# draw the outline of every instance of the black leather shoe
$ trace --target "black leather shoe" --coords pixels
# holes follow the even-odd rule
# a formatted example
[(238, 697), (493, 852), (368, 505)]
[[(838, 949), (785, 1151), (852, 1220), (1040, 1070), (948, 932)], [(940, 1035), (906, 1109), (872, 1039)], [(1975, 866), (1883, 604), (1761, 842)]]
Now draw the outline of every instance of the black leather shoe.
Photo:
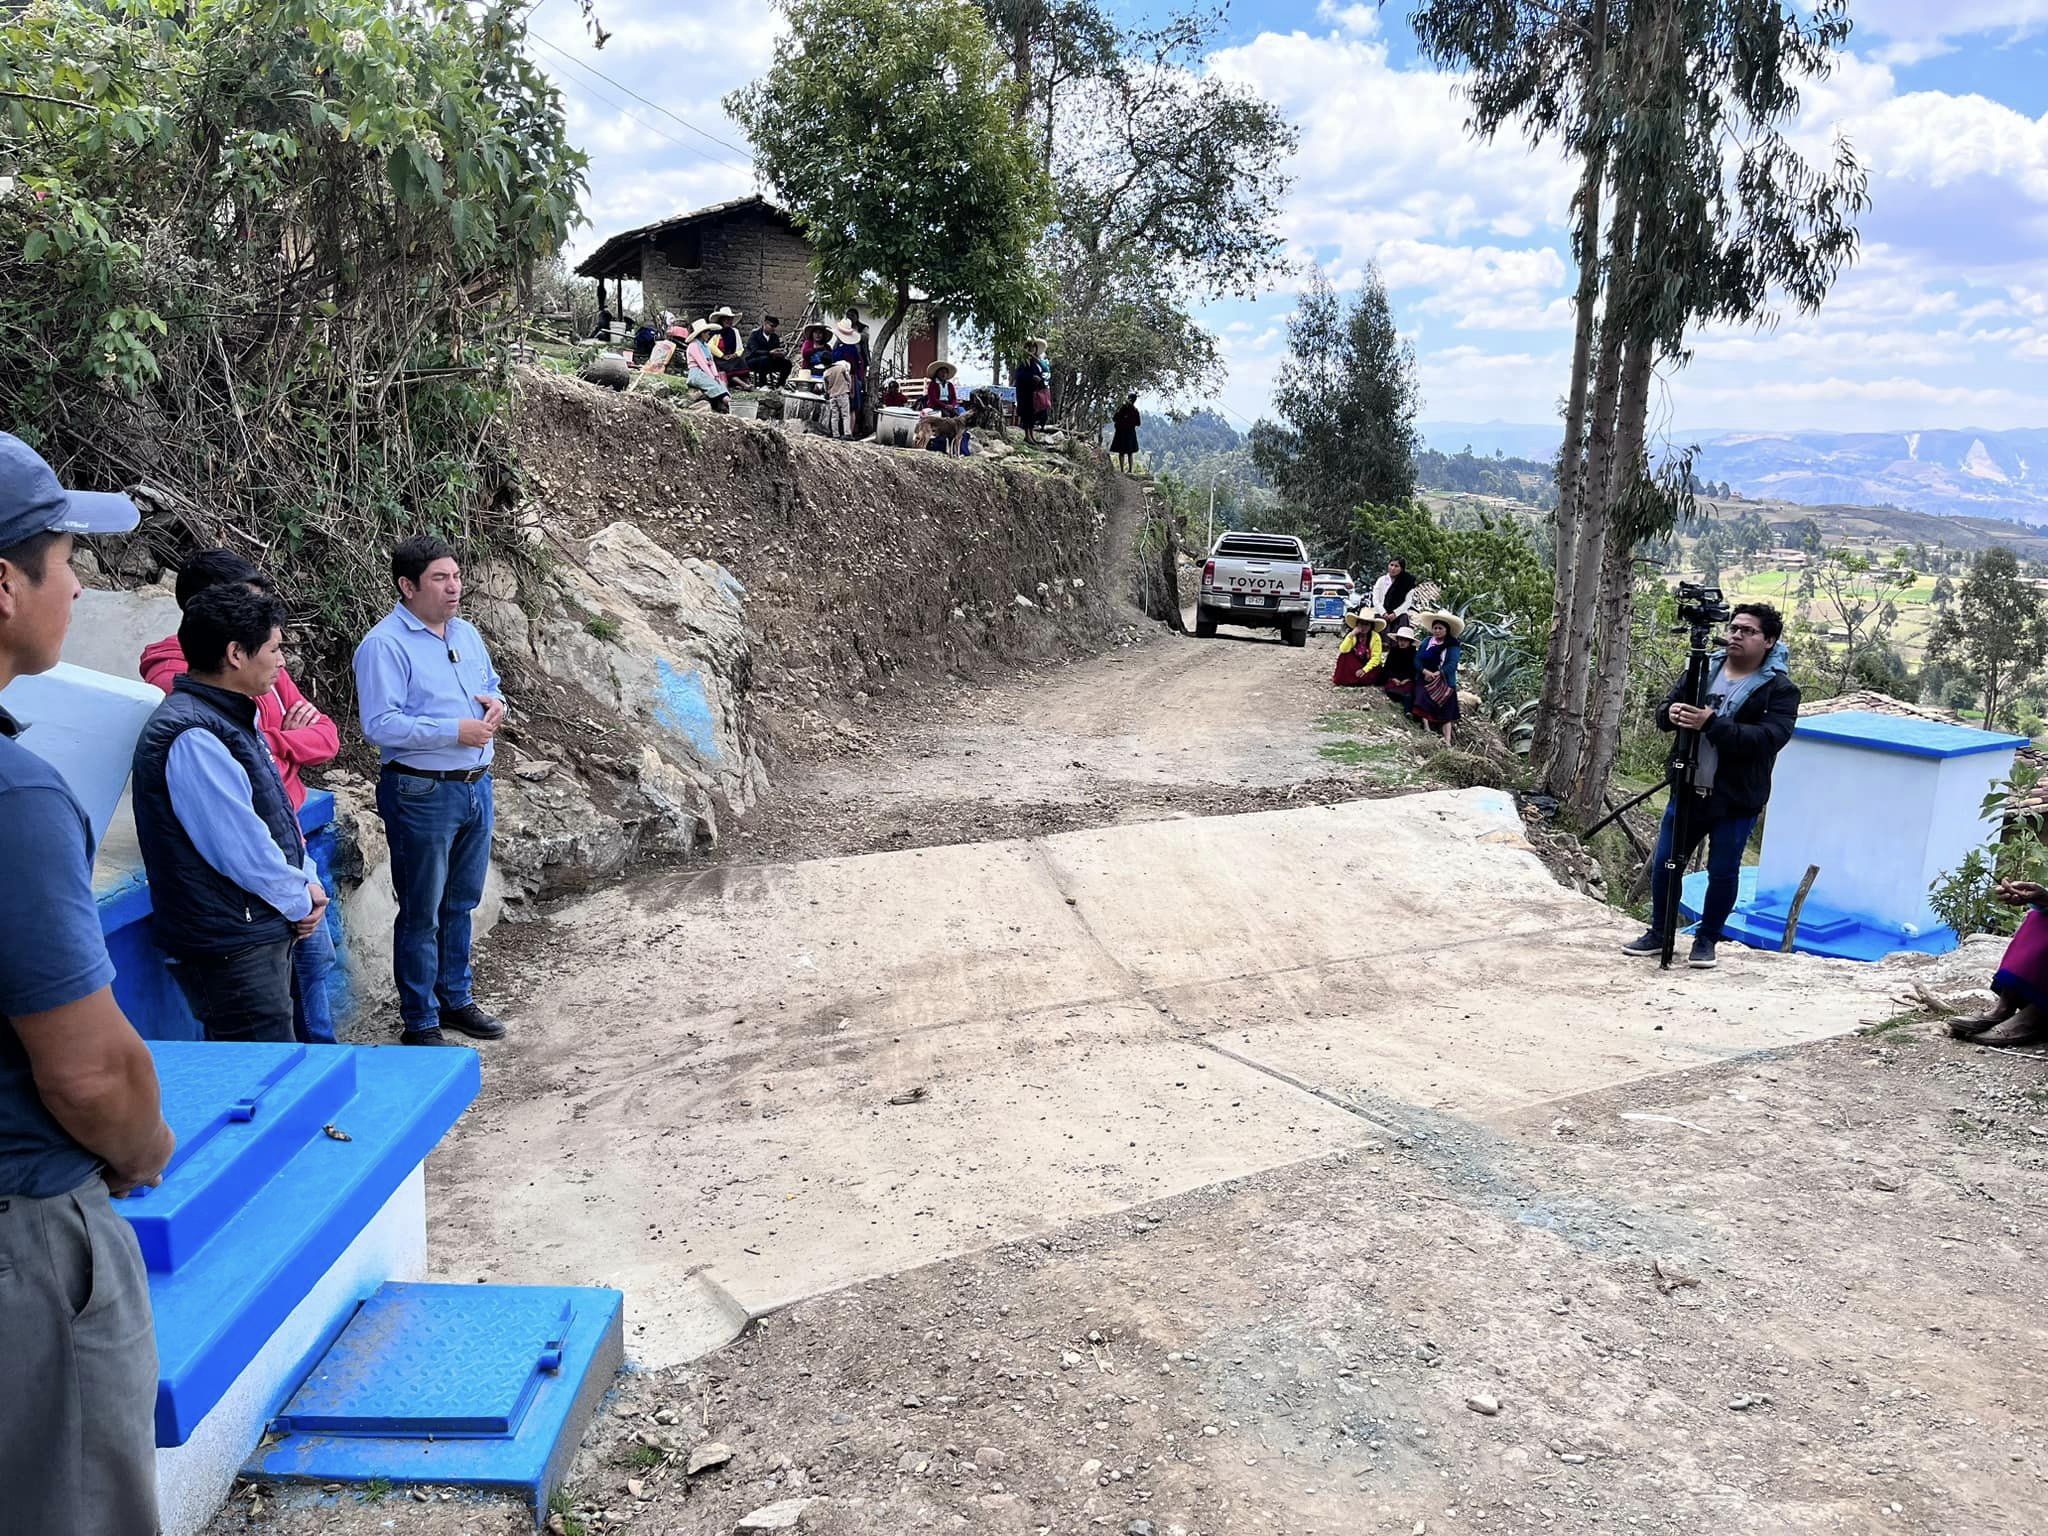
[(448, 1039), (439, 1026), (423, 1030), (402, 1032), (399, 1039), (399, 1044), (407, 1046), (438, 1046), (457, 1047), (459, 1042)]
[(494, 1040), (503, 1038), (506, 1033), (505, 1026), (473, 1002), (456, 1009), (443, 1008), (440, 1013), (441, 1028), (454, 1030), (475, 1039)]

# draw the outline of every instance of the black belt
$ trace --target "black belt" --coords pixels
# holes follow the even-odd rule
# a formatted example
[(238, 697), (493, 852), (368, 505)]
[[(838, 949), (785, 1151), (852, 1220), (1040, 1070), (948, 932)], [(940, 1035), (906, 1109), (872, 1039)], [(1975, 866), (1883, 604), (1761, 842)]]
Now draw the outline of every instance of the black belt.
[(384, 764), (384, 771), (409, 776), (447, 782), (472, 783), (489, 775), (489, 764), (466, 770), (438, 770), (426, 769), (396, 762)]

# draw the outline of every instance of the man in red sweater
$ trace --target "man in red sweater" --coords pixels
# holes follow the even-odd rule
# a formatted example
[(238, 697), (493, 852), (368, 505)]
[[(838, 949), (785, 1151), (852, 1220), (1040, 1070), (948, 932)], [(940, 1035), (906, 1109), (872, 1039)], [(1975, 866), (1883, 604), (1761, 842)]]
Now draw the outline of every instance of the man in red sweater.
[[(294, 811), (301, 809), (307, 796), (300, 770), (330, 762), (340, 750), (336, 724), (306, 699), (285, 670), (280, 670), (272, 691), (257, 700), (258, 722)], [(327, 992), (327, 978), (336, 961), (333, 938), (325, 922), (293, 947), (295, 1025), (299, 1038), (306, 1043), (336, 1043)], [(229, 549), (194, 552), (180, 566), (174, 593), (181, 611), (202, 591), (227, 582), (242, 582), (267, 593), (272, 585), (253, 564)], [(170, 694), (174, 679), (188, 669), (176, 634), (144, 647), (139, 667), (143, 680)]]

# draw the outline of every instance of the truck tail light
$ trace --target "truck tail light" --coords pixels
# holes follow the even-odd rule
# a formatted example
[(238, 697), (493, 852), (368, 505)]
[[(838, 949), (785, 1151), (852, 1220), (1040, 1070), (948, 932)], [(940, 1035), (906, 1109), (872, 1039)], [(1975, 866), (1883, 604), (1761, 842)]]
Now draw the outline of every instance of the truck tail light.
[(1312, 567), (1304, 566), (1301, 570), (1301, 580), (1300, 589), (1303, 594), (1311, 592), (1313, 572)]
[(1200, 584), (1205, 588), (1213, 587), (1216, 568), (1215, 559), (1206, 560)]

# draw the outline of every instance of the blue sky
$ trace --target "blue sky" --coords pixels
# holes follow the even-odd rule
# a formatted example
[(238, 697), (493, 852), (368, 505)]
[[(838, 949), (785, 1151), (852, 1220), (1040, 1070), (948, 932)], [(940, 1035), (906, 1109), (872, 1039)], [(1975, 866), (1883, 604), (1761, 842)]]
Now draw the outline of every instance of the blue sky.
[[(1842, 68), (1807, 94), (1797, 134), (1818, 153), (1842, 132), (1869, 165), (1873, 198), (1859, 260), (1818, 315), (1784, 314), (1772, 328), (1701, 332), (1694, 362), (1659, 382), (1658, 419), (1671, 435), (1727, 428), (1871, 430), (2048, 425), (2048, 0), (1851, 0), (1858, 31)], [(1319, 262), (1343, 289), (1376, 261), (1390, 286), (1398, 322), (1416, 347), (1426, 420), (1543, 422), (1554, 419), (1569, 349), (1571, 276), (1565, 230), (1572, 174), (1556, 156), (1509, 140), (1483, 146), (1466, 134), (1457, 80), (1418, 61), (1402, 0), (1385, 7), (1317, 0), (1237, 0), (1207, 68), (1258, 87), (1302, 129), (1281, 226), (1295, 262)], [(589, 226), (577, 233), (577, 255), (616, 230), (755, 189), (744, 136), (720, 111), (717, 97), (753, 77), (769, 59), (778, 17), (764, 0), (598, 0), (610, 41), (597, 52), (572, 0), (541, 0), (530, 15), (539, 55), (569, 96), (572, 133), (592, 157)], [(1242, 427), (1264, 411), (1296, 284), (1285, 280), (1258, 301), (1212, 305), (1204, 321), (1222, 337), (1230, 374), (1214, 401)], [(1135, 21), (1164, 8), (1125, 0), (1117, 11)]]

